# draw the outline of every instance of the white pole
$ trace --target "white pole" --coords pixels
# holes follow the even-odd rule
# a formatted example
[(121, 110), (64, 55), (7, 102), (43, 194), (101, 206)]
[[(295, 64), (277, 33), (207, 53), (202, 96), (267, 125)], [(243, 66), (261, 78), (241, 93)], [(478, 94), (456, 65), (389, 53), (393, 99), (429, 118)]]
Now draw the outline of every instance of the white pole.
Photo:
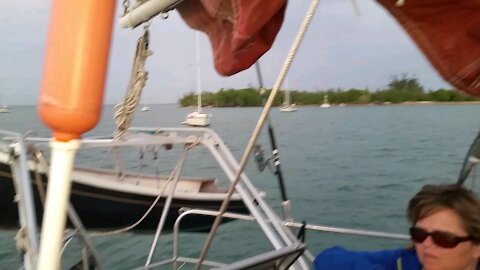
[(202, 90), (201, 78), (200, 59), (200, 38), (199, 33), (200, 32), (196, 31), (196, 61), (197, 89), (197, 109), (199, 113), (202, 112), (201, 92)]
[(60, 269), (60, 253), (62, 244), (62, 240), (66, 221), (66, 217), (71, 185), (71, 175), (76, 151), (80, 146), (80, 140), (72, 140), (67, 142), (63, 142), (52, 140), (50, 144), (52, 152), (45, 209), (43, 218), (39, 257), (38, 270), (51, 270)]
[(150, 1), (145, 1), (131, 10), (125, 15), (119, 19), (120, 25), (124, 28), (132, 27), (133, 28), (137, 27), (140, 24), (149, 20), (158, 14), (164, 12), (168, 11), (181, 1), (179, 0), (148, 0)]
[(289, 87), (288, 80), (289, 79), (285, 78), (285, 85), (284, 89), (285, 93), (285, 98), (284, 103), (288, 106), (290, 106), (291, 100), (290, 102), (290, 98)]

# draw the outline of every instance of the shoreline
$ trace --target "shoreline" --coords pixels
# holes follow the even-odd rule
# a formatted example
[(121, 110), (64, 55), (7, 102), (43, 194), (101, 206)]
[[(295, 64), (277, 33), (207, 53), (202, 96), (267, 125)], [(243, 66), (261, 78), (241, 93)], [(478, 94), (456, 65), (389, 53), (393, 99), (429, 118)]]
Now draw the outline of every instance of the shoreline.
[[(362, 104), (358, 103), (350, 103), (336, 104), (334, 103), (330, 104), (330, 108), (335, 107), (352, 107), (375, 106), (423, 106), (446, 105), (475, 105), (480, 104), (480, 101), (451, 101), (447, 102), (425, 101), (418, 101), (414, 102), (390, 103), (389, 102), (383, 103), (366, 103)], [(223, 106), (218, 107), (214, 106), (205, 106), (202, 108), (262, 108), (262, 106), (227, 106), (223, 107)], [(313, 105), (295, 105), (299, 108), (305, 107), (303, 108), (314, 107), (320, 107), (322, 104), (315, 104)], [(192, 108), (197, 106), (179, 106), (179, 108)], [(272, 108), (277, 108), (280, 106), (272, 106)], [(164, 104), (151, 104), (154, 105), (166, 105)]]
[[(355, 104), (351, 103), (339, 104), (331, 104), (330, 103), (331, 107), (362, 106), (423, 106), (446, 105), (475, 105), (480, 104), (480, 101), (451, 101), (447, 102), (425, 101), (418, 101), (416, 102), (410, 102), (392, 103), (388, 102), (384, 103), (375, 103)], [(297, 107), (318, 107), (321, 105), (297, 105)]]

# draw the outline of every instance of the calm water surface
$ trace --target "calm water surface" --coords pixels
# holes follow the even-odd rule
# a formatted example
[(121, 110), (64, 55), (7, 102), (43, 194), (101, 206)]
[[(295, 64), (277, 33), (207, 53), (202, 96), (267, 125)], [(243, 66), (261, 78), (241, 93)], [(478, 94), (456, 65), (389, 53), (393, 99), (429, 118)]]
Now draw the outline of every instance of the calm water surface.
[[(454, 182), (458, 174), (465, 154), (480, 126), (480, 105), (434, 105), (430, 106), (386, 106), (340, 107), (325, 109), (314, 107), (301, 108), (296, 113), (279, 113), (275, 108), (271, 113), (271, 119), (275, 132), (288, 194), (292, 203), (295, 220), (315, 224), (368, 229), (399, 233), (406, 233), (407, 225), (404, 210), (408, 199), (424, 184), (431, 183)], [(256, 225), (239, 222), (222, 225), (211, 249), (209, 259), (221, 258), (228, 261), (266, 250), (269, 246), (266, 239), (256, 231)], [(95, 242), (107, 269), (127, 269), (144, 265), (152, 239), (151, 235), (121, 235), (95, 238)], [(261, 108), (206, 108), (213, 116), (212, 127), (222, 137), (239, 160), (260, 114)], [(337, 235), (325, 233), (307, 232), (306, 240), (310, 250), (315, 253), (326, 247), (340, 245), (354, 249), (396, 248), (407, 244), (406, 242)], [(152, 105), (150, 112), (138, 112), (134, 121), (134, 126), (179, 126), (186, 114), (192, 110), (171, 105)], [(33, 106), (12, 107), (12, 113), (0, 115), (0, 128), (22, 132), (34, 130), (40, 135), (48, 135), (49, 131), (40, 124)], [(267, 193), (267, 200), (272, 203), (275, 209), (279, 209), (279, 193), (275, 176), (267, 171), (259, 173), (251, 161), (246, 171), (253, 183)], [(20, 258), (15, 249), (14, 232), (0, 232), (0, 269), (19, 269)], [(181, 234), (181, 256), (196, 256), (203, 243), (205, 234)], [(110, 134), (113, 130), (112, 106), (106, 106), (101, 124), (88, 135)], [(171, 257), (171, 234), (160, 239), (157, 259)], [(259, 140), (266, 153), (270, 150), (265, 130)], [(202, 164), (200, 170), (207, 172), (212, 168), (212, 164)]]

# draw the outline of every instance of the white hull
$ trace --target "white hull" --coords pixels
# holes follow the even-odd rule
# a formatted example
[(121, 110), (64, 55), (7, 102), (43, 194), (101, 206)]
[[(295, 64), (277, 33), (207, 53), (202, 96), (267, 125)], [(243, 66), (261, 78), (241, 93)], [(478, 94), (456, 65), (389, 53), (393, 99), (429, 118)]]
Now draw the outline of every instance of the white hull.
[(151, 109), (147, 106), (143, 106), (141, 109), (141, 111), (148, 111)]
[(187, 114), (186, 120), (182, 123), (184, 124), (192, 126), (198, 126), (202, 127), (209, 126), (210, 124), (210, 115), (206, 113), (196, 112), (194, 112), (188, 115)]
[(280, 112), (293, 112), (297, 111), (297, 107), (294, 105), (288, 105), (290, 106), (285, 106), (280, 108), (280, 110), (279, 108)]
[(0, 107), (0, 113), (9, 113), (10, 111), (7, 106), (2, 106), (4, 107)]

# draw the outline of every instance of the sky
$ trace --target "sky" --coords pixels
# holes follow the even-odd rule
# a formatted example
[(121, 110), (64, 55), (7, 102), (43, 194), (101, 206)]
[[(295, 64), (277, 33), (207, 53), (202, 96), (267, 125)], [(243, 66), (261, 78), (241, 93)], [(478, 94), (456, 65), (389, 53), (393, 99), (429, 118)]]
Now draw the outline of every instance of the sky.
[[(426, 89), (436, 89), (449, 86), (430, 65), (415, 45), (387, 12), (373, 0), (357, 0), (358, 13), (350, 0), (322, 0), (317, 12), (288, 74), (289, 89), (315, 91), (337, 88), (367, 88), (372, 91), (384, 88), (392, 77), (405, 73), (416, 76)], [(26, 1), (3, 1), (0, 5), (0, 105), (36, 105), (38, 99), (50, 10), (50, 0), (30, 0)], [(176, 11), (171, 11), (167, 19), (155, 18), (151, 21), (150, 32), (151, 39), (150, 48), (154, 54), (148, 58), (146, 66), (149, 73), (149, 79), (142, 95), (142, 103), (154, 104), (177, 103), (182, 96), (195, 90), (196, 84), (195, 61), (195, 32), (186, 25)], [(122, 1), (117, 1), (117, 6), (104, 102), (108, 104), (118, 104), (124, 97), (131, 67), (136, 41), (142, 33), (142, 29), (122, 29), (118, 22), (122, 9)], [(272, 88), (310, 3), (306, 0), (291, 0), (288, 5), (284, 23), (271, 49), (260, 60), (265, 87)], [(241, 88), (258, 85), (256, 71), (252, 68), (229, 77), (221, 77), (214, 70), (210, 45), (205, 34), (201, 34), (201, 82), (204, 91), (216, 92), (221, 88)]]

